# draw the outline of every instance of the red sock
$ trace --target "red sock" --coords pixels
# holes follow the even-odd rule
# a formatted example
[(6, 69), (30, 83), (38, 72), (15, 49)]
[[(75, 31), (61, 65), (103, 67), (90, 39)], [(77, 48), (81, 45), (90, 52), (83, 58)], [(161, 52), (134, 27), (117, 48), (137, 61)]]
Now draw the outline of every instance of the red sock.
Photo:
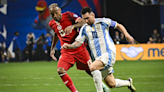
[(60, 76), (62, 79), (64, 83), (72, 92), (76, 92), (77, 90), (74, 85), (72, 79), (68, 76), (70, 75), (66, 74), (62, 76)]

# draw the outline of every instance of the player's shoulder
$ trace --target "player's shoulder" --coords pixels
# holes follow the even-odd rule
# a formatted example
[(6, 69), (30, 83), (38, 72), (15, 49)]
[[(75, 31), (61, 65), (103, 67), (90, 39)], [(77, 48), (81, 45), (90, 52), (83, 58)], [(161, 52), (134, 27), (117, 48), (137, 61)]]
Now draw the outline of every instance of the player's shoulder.
[(72, 12), (68, 11), (65, 12), (61, 14), (64, 15), (72, 14)]
[(53, 18), (49, 23), (50, 28), (51, 27), (56, 24), (55, 20)]
[(75, 14), (73, 12), (69, 11), (65, 12), (68, 14)]
[(85, 30), (86, 26), (88, 26), (88, 24), (86, 23), (79, 29), (84, 30)]
[(112, 20), (109, 18), (102, 17), (104, 18), (96, 18), (96, 22), (110, 22)]

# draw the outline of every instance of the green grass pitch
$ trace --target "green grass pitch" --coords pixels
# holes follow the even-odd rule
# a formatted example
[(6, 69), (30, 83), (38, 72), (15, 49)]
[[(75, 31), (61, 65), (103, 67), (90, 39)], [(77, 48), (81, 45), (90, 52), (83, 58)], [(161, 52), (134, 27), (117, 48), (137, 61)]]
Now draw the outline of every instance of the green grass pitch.
[[(70, 92), (66, 86), (64, 84), (58, 75), (56, 71), (57, 69), (57, 62), (53, 61), (49, 62), (45, 61), (34, 61), (36, 62), (32, 62), (26, 63), (28, 62), (16, 63), (7, 63), (9, 64), (4, 63), (0, 63), (0, 92)], [(143, 61), (117, 61), (115, 65), (114, 64), (114, 69), (115, 73), (114, 74), (115, 78), (117, 78), (126, 79), (130, 77), (133, 78), (134, 86), (136, 87), (137, 91), (138, 92), (164, 92), (164, 60), (147, 60)], [(96, 91), (92, 78), (83, 71), (77, 70), (75, 66), (68, 71), (68, 73), (71, 77), (75, 85), (79, 92), (96, 92)], [(110, 90), (113, 92), (131, 92), (126, 88), (128, 87), (123, 87), (121, 88), (116, 88)]]

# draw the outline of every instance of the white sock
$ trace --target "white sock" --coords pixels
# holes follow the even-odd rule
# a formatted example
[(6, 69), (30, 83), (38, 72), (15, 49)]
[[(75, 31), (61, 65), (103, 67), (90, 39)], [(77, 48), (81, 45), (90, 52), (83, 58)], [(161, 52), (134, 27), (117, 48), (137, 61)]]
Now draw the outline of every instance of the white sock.
[(102, 83), (102, 76), (100, 71), (99, 70), (95, 70), (91, 72), (91, 73), (93, 77), (94, 83), (97, 90), (97, 92), (103, 92)]
[(127, 80), (115, 79), (116, 83), (116, 86), (114, 87), (121, 87), (126, 86), (130, 86), (130, 82)]
[(102, 82), (102, 86), (103, 88), (107, 87), (108, 88), (104, 83), (105, 82)]

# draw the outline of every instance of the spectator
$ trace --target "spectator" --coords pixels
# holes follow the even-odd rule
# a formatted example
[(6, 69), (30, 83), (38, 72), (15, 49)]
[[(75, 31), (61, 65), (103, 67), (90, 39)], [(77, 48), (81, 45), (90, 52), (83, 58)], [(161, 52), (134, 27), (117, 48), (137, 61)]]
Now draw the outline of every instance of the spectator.
[(1, 47), (0, 52), (2, 60), (2, 62), (8, 63), (12, 58), (11, 54), (8, 49), (3, 45), (5, 44), (2, 44)]
[(120, 44), (128, 44), (128, 42), (127, 42), (123, 33), (121, 33), (120, 42)]
[(35, 55), (35, 60), (44, 60), (45, 58), (45, 53), (43, 47), (44, 43), (44, 39), (42, 38), (44, 38), (42, 34), (40, 37), (39, 35), (39, 37), (36, 41), (36, 46), (35, 53), (34, 57)]
[(164, 36), (162, 39), (162, 43), (164, 43)]
[(153, 44), (154, 42), (152, 37), (149, 37), (149, 42), (148, 40), (147, 44)]
[(26, 50), (28, 48), (29, 61), (30, 61), (34, 60), (32, 59), (33, 55), (32, 53), (34, 44), (35, 37), (34, 33), (29, 33), (27, 36), (27, 41), (26, 42), (27, 46)]
[(158, 4), (157, 0), (151, 0), (151, 4)]
[(30, 62), (29, 61), (29, 49), (27, 45), (23, 51), (23, 53), (24, 61)]
[(116, 44), (120, 44), (120, 39), (119, 32), (117, 31), (115, 31), (114, 41)]
[(21, 56), (21, 47), (20, 43), (18, 39), (19, 33), (17, 30), (15, 33), (15, 36), (13, 37), (14, 47), (13, 47), (15, 54), (15, 61), (17, 61), (21, 62), (22, 57)]
[(51, 34), (49, 33), (47, 33), (46, 38), (45, 44), (46, 44), (47, 57), (47, 61), (51, 61), (50, 51), (51, 47), (51, 41), (52, 43)]
[(154, 29), (153, 32), (152, 37), (154, 42), (156, 43), (160, 43), (161, 42), (160, 35), (161, 34), (158, 34), (156, 29)]

